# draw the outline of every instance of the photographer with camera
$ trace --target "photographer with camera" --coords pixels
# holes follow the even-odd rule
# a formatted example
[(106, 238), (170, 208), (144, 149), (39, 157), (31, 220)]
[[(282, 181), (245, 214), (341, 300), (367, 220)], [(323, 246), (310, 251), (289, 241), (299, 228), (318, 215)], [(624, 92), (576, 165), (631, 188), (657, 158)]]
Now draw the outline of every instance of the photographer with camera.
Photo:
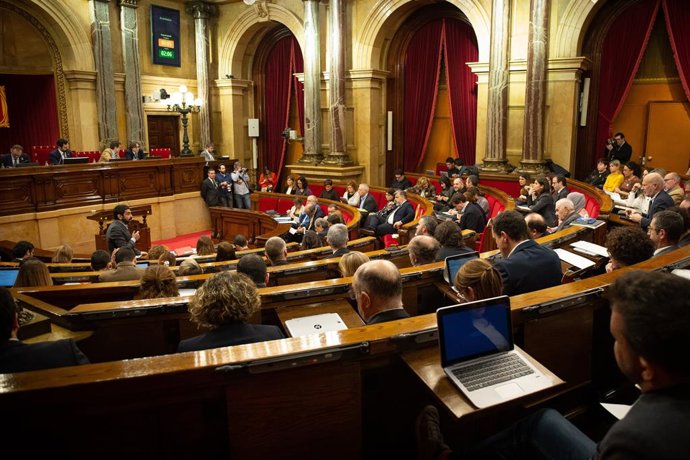
[(249, 177), (247, 173), (247, 169), (243, 167), (241, 163), (238, 161), (234, 163), (234, 170), (231, 174), (231, 179), (233, 183), (233, 191), (235, 208), (242, 209), (251, 209), (250, 200)]
[(632, 147), (626, 141), (623, 132), (619, 132), (614, 135), (613, 139), (608, 139), (607, 142), (605, 154), (608, 161), (619, 160), (621, 164), (627, 164), (632, 156)]

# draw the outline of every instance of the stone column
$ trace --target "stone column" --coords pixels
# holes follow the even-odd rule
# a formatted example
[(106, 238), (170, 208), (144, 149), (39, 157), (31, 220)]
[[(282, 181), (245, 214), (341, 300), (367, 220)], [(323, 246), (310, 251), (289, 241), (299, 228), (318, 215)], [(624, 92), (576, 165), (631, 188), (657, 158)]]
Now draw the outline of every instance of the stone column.
[(141, 90), (141, 83), (139, 59), (139, 48), (136, 10), (137, 6), (137, 0), (118, 0), (121, 8), (121, 29), (123, 58), (125, 71), (125, 105), (127, 117), (127, 131), (128, 139), (122, 143), (139, 142), (143, 147), (145, 138), (143, 104)]
[(211, 141), (210, 124), (211, 126), (210, 116), (211, 112), (210, 107), (209, 72), (208, 45), (209, 41), (208, 30), (208, 18), (217, 15), (217, 10), (216, 6), (203, 1), (186, 2), (186, 12), (194, 17), (195, 31), (197, 87), (198, 96), (202, 101), (202, 105), (199, 113), (200, 129), (199, 138), (201, 147), (205, 148), (206, 144)]
[(506, 155), (507, 135), (508, 97), (509, 73), (510, 31), (510, 0), (493, 0), (491, 18), (490, 56), (488, 84), (487, 133), (487, 148), (483, 163), (482, 170), (492, 172), (508, 172), (513, 169), (508, 163)]
[(304, 93), (305, 106), (304, 111), (305, 118), (304, 151), (299, 163), (320, 163), (323, 158), (321, 152), (321, 108), (320, 97), (321, 77), (320, 54), (321, 49), (319, 35), (319, 0), (303, 0), (305, 8), (304, 21)]
[(547, 58), (548, 34), (548, 18), (550, 7), (550, 0), (531, 0), (528, 47), (523, 138), (523, 156), (521, 162), (520, 170), (532, 173), (545, 172), (544, 159), (544, 131), (545, 109)]
[(345, 74), (344, 24), (345, 18), (343, 7), (343, 0), (330, 0), (329, 11), (329, 48), (330, 52), (329, 87), (330, 152), (323, 161), (324, 164), (335, 165), (348, 165), (353, 164), (347, 153), (346, 127)]
[(92, 38), (97, 75), (96, 84), (98, 123), (98, 132), (100, 140), (101, 149), (107, 147), (110, 142), (118, 139), (118, 133), (114, 77), (109, 10), (109, 0), (93, 0), (92, 17)]

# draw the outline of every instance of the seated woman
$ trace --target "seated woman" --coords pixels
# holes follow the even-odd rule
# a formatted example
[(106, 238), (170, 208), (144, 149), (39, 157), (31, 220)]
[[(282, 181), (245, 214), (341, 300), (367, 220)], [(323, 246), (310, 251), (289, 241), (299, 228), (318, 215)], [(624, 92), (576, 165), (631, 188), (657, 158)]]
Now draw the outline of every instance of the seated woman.
[(171, 253), (173, 252), (167, 251), (166, 251), (160, 255), (158, 259), (159, 264), (161, 264), (170, 267), (174, 267), (176, 264), (176, 256)]
[(175, 276), (167, 266), (158, 264), (148, 267), (144, 273), (141, 282), (138, 294), (135, 295), (134, 299), (150, 299), (171, 297), (175, 297), (179, 296), (179, 292)]
[(275, 187), (277, 180), (275, 173), (270, 171), (269, 167), (265, 167), (263, 173), (259, 177), (259, 187), (262, 192), (272, 192)]
[(434, 206), (434, 211), (447, 211), (449, 208), (449, 201), (454, 192), (454, 190), (451, 184), (450, 179), (446, 176), (440, 176), (440, 185), (441, 189), (440, 193), (436, 195), (435, 199), (436, 203)]
[(303, 212), (304, 208), (303, 201), (302, 203), (302, 198), (297, 197), (293, 201), (293, 205), (288, 212), (286, 216), (290, 217), (296, 224), (299, 220), (299, 215)]
[(443, 261), (447, 257), (452, 255), (461, 254), (472, 252), (472, 249), (464, 245), (459, 226), (454, 222), (450, 220), (447, 220), (440, 223), (435, 230), (434, 237), (439, 241), (441, 248), (437, 254), (435, 261)]
[(515, 198), (516, 204), (526, 204), (530, 193), (530, 177), (529, 173), (521, 173), (518, 177), (518, 181), (520, 188), (519, 195)]
[(224, 241), (219, 244), (217, 248), (216, 257), (215, 262), (235, 260), (237, 258), (236, 253), (235, 246), (228, 242)]
[(385, 223), (391, 211), (396, 207), (396, 203), (394, 197), (396, 190), (390, 188), (385, 191), (386, 204), (378, 211), (376, 213), (370, 214), (366, 217), (366, 221), (364, 227), (368, 229), (375, 230), (380, 225)]
[(607, 177), (603, 187), (604, 192), (612, 193), (621, 186), (624, 180), (624, 176), (620, 171), (620, 160), (612, 160), (609, 165), (609, 169), (610, 173)]
[(647, 234), (638, 226), (623, 226), (619, 227), (615, 227), (608, 233), (605, 245), (609, 253), (610, 260), (606, 267), (606, 272), (610, 272), (620, 268), (636, 264), (651, 258), (654, 254), (655, 246)]
[(436, 189), (434, 186), (426, 176), (423, 176), (418, 179), (415, 187), (416, 193), (425, 198), (430, 199), (434, 199), (437, 193)]
[(359, 207), (360, 197), (358, 191), (358, 184), (354, 181), (350, 181), (347, 185), (344, 193), (342, 197), (341, 196), (341, 201), (351, 206), (355, 207)]
[(457, 272), (453, 281), (453, 289), (457, 292), (458, 296), (463, 303), (495, 297), (502, 295), (503, 289), (503, 285), (501, 276), (491, 263), (485, 259), (476, 258), (467, 262)]
[(73, 249), (68, 245), (60, 245), (56, 250), (55, 255), (51, 258), (51, 263), (71, 263), (73, 256)]
[(158, 260), (163, 253), (170, 250), (169, 249), (168, 247), (164, 245), (153, 245), (148, 252), (148, 259), (151, 260)]
[(180, 265), (177, 272), (177, 276), (189, 276), (194, 275), (203, 274), (203, 270), (200, 266), (197, 261), (192, 258), (186, 258)]
[(296, 184), (296, 190), (295, 194), (300, 195), (308, 196), (313, 195), (312, 191), (311, 190), (308, 186), (308, 182), (306, 178), (303, 176), (301, 176), (297, 179)]
[(32, 257), (22, 262), (20, 266), (14, 287), (31, 287), (52, 286), (53, 282), (48, 269), (47, 265), (38, 259)]
[(544, 176), (540, 176), (534, 180), (531, 188), (531, 192), (528, 198), (527, 205), (531, 212), (535, 212), (543, 216), (547, 224), (547, 226), (552, 227), (556, 225), (555, 205), (550, 190), (549, 180)]
[(630, 192), (636, 184), (641, 183), (640, 174), (640, 168), (634, 161), (630, 161), (624, 165), (622, 172), (624, 179), (621, 185), (615, 189), (615, 192), (619, 194), (623, 198), (627, 198)]
[(589, 218), (589, 215), (586, 209), (585, 210), (586, 199), (583, 193), (577, 192), (570, 192), (566, 197), (573, 203), (574, 207), (574, 211), (584, 218)]
[[(338, 266), (338, 270), (342, 278), (343, 277), (352, 277), (358, 268), (365, 263), (370, 261), (370, 258), (364, 253), (357, 251), (351, 251), (341, 256)], [(348, 289), (348, 302), (356, 309), (357, 307), (357, 303), (351, 283)]]
[(270, 325), (248, 324), (247, 322), (260, 308), (260, 299), (256, 286), (246, 275), (231, 271), (223, 271), (209, 278), (196, 292), (190, 301), (189, 306), (191, 321), (210, 331), (202, 335), (180, 341), (178, 352), (194, 351), (285, 338), (278, 327)]
[(209, 256), (215, 254), (215, 248), (213, 242), (210, 237), (204, 235), (204, 236), (199, 237), (196, 247), (196, 256)]
[(322, 241), (316, 231), (312, 230), (305, 230), (302, 240), (300, 244), (300, 250), (307, 250), (321, 247), (323, 246)]
[(283, 193), (288, 194), (296, 194), (296, 189), (294, 177), (292, 175), (288, 175), (286, 179), (286, 185), (285, 189)]

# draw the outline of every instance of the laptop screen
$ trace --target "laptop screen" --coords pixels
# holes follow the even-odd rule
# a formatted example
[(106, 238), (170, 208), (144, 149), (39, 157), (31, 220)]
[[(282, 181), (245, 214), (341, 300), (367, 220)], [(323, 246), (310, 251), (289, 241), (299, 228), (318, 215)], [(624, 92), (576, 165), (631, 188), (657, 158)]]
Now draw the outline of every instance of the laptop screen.
[(442, 308), (437, 311), (437, 317), (442, 365), (444, 367), (496, 352), (508, 351), (513, 349), (513, 342), (510, 315), (510, 301), (508, 296), (500, 296), (495, 298)]
[(146, 268), (149, 267), (149, 262), (137, 262), (136, 267), (142, 268)]
[(445, 259), (445, 271), (444, 275), (448, 275), (447, 276), (446, 280), (452, 288), (453, 284), (453, 281), (458, 270), (468, 261), (479, 257), (479, 253), (477, 251), (468, 253), (450, 256)]
[(64, 158), (64, 164), (65, 164), (88, 163), (89, 159), (88, 157), (72, 157), (68, 158)]
[(18, 268), (14, 269), (0, 269), (0, 287), (13, 287), (17, 278), (19, 270)]

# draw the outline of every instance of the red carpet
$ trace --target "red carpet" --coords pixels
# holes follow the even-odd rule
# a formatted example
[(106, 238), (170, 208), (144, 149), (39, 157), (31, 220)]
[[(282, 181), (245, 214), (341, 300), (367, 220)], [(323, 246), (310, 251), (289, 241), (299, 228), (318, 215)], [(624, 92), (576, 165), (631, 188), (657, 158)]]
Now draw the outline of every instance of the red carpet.
[(165, 245), (171, 250), (175, 251), (180, 248), (187, 247), (196, 248), (197, 239), (201, 236), (211, 236), (211, 229), (204, 231), (182, 235), (180, 235), (175, 238), (168, 239), (156, 241), (152, 242), (151, 245)]

